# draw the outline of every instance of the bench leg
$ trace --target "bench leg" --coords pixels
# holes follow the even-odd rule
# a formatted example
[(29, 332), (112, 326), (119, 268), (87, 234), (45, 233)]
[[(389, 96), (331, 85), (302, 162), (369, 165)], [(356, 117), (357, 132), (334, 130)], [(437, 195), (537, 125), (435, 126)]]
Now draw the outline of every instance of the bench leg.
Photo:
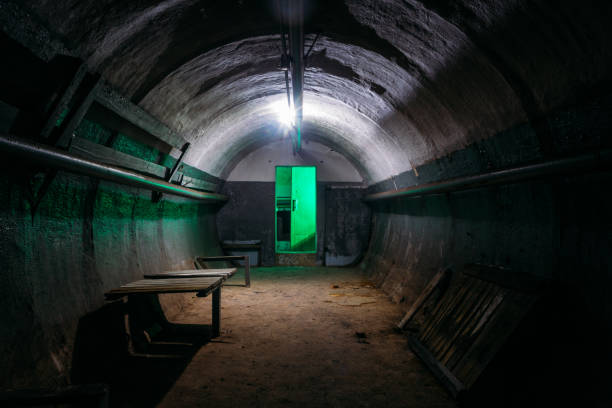
[(221, 286), (213, 291), (212, 302), (212, 337), (214, 338), (220, 336), (220, 313), (221, 291)]
[(250, 287), (250, 273), (249, 256), (247, 255), (245, 256), (244, 257), (245, 277), (245, 285), (246, 287)]

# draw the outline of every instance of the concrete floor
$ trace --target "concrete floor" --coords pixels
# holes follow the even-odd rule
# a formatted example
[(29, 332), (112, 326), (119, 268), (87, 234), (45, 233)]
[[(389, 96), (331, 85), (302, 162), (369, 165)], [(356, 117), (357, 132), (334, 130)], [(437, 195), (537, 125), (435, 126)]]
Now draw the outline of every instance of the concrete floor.
[[(403, 336), (394, 332), (392, 328), (402, 315), (400, 308), (366, 280), (362, 272), (356, 269), (326, 268), (255, 268), (252, 273), (252, 287), (225, 286), (222, 295), (222, 335), (199, 349), (188, 364), (176, 373), (176, 379), (165, 393), (159, 395), (158, 407), (208, 406), (221, 407), (274, 407), (297, 406), (320, 407), (451, 407), (456, 406), (420, 361), (411, 353)], [(190, 298), (187, 307), (170, 318), (174, 321), (185, 323), (202, 323), (210, 321), (210, 299)], [(228, 280), (228, 285), (241, 283), (241, 275)]]

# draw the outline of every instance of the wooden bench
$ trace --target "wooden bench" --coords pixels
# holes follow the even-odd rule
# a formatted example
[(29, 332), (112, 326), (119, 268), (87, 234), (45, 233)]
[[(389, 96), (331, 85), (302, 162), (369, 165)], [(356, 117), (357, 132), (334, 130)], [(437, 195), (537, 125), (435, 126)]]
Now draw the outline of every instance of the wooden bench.
[(205, 263), (205, 262), (210, 261), (238, 261), (243, 260), (245, 269), (245, 287), (250, 287), (250, 270), (249, 255), (225, 255), (223, 256), (203, 256), (195, 257), (194, 264), (198, 270), (207, 270), (214, 271), (214, 269), (207, 269)]
[(126, 296), (131, 297), (146, 294), (184, 293), (195, 292), (197, 297), (205, 297), (212, 293), (212, 338), (220, 336), (220, 312), (221, 290), (222, 283), (227, 279), (227, 273), (226, 276), (172, 277), (160, 277), (153, 279), (145, 279), (132, 282), (111, 290), (104, 295), (107, 300), (119, 299)]

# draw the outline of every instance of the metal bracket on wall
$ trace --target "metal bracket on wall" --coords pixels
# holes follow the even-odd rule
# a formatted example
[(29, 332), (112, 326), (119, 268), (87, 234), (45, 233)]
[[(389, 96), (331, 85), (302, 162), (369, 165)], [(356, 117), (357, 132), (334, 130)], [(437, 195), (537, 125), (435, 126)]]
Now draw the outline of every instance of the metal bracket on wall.
[[(181, 149), (181, 153), (179, 157), (172, 168), (167, 173), (165, 180), (170, 183), (172, 179), (175, 175), (178, 170), (182, 167), (182, 162), (191, 144), (187, 142), (183, 145)], [(156, 203), (160, 201), (163, 195), (161, 192), (153, 191), (152, 194), (152, 202)]]
[[(40, 133), (41, 138), (47, 140), (56, 147), (67, 149), (74, 136), (74, 131), (78, 126), (93, 102), (100, 83), (100, 78), (98, 74), (88, 76), (85, 64), (80, 64), (71, 80), (49, 115)], [(37, 209), (57, 174), (58, 169), (50, 169), (46, 172), (42, 183), (36, 192), (30, 190), (28, 194), (30, 198), (30, 208), (32, 220), (34, 219)], [(58, 127), (55, 126), (60, 116), (68, 108), (68, 112)], [(29, 188), (32, 183), (30, 178)]]

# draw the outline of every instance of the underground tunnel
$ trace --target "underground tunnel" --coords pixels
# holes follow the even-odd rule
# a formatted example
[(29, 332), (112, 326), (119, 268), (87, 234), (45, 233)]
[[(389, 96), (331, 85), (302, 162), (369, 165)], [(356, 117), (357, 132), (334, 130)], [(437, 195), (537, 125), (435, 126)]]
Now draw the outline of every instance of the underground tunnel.
[(3, 175), (0, 187), (0, 406), (225, 407), (473, 407), (610, 406), (612, 350), (612, 202), (610, 193), (612, 145), (612, 4), (606, 1), (482, 0), (231, 0), (219, 2), (200, 0), (0, 0), (0, 151)]

